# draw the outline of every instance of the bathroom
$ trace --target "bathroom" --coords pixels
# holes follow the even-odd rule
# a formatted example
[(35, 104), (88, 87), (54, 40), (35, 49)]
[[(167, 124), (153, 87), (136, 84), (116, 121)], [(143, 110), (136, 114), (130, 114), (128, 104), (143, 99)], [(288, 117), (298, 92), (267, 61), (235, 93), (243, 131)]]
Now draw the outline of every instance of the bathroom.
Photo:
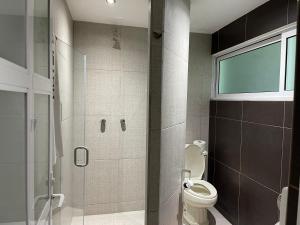
[(300, 224), (298, 201), (299, 183), (299, 157), (296, 151), (298, 122), (296, 114), (298, 97), (295, 89), (300, 88), (296, 76), (297, 0), (259, 0), (247, 1), (227, 0), (221, 3), (215, 0), (38, 0), (2, 0), (0, 4), (0, 69), (0, 140), (1, 144), (0, 162), (0, 225), (147, 225), (286, 225)]

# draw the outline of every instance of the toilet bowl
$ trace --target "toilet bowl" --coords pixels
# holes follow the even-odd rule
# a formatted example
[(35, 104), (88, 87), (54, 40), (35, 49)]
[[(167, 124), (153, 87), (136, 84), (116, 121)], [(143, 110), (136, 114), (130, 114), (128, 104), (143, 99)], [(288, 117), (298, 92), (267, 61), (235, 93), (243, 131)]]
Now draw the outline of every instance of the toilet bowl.
[(183, 190), (183, 207), (184, 211), (183, 216), (183, 224), (188, 225), (208, 225), (207, 208), (214, 206), (217, 201), (217, 191), (213, 185), (206, 181), (201, 179), (205, 170), (205, 157), (207, 153), (205, 149), (206, 145), (205, 141), (194, 141), (194, 143), (186, 145), (185, 152), (185, 170), (190, 172), (190, 176), (184, 180), (190, 185), (185, 185), (185, 188)]

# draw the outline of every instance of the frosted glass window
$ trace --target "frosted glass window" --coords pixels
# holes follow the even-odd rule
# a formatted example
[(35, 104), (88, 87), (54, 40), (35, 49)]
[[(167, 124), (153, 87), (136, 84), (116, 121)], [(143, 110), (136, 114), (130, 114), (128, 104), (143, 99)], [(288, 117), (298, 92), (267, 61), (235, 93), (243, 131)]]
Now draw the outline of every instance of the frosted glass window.
[(219, 61), (219, 94), (244, 93), (272, 92), (279, 91), (280, 63), (281, 42), (278, 42), (259, 48)]
[(26, 145), (27, 141), (26, 128), (26, 94), (6, 91), (0, 91), (0, 141), (1, 145), (0, 152), (0, 210), (0, 224), (12, 224), (26, 225)]
[(0, 29), (1, 33), (0, 38), (0, 57), (26, 68), (26, 0), (0, 0)]
[(287, 91), (291, 91), (294, 90), (294, 81), (295, 75), (296, 53), (296, 36), (295, 36), (287, 39), (287, 52), (286, 71), (286, 79), (285, 88)]
[(34, 0), (34, 71), (35, 73), (45, 77), (49, 77), (48, 67), (49, 49), (49, 17), (48, 0)]
[(37, 221), (40, 216), (43, 209), (45, 205), (48, 200), (48, 188), (49, 190), (48, 184), (49, 146), (49, 96), (47, 95), (36, 94), (34, 98), (34, 105), (35, 125), (35, 129), (34, 136), (35, 140), (34, 145), (34, 157), (35, 161), (34, 166), (34, 179), (35, 183), (34, 187), (35, 207), (34, 209), (35, 213), (35, 220)]

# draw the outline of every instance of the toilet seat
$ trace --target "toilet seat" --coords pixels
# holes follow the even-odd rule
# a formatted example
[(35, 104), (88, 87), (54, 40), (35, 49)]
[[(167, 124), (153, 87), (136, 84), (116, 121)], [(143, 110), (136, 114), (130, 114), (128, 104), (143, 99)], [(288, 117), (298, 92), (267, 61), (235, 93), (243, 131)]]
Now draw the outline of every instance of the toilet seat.
[(217, 199), (217, 191), (213, 185), (212, 185), (208, 182), (204, 180), (192, 178), (191, 180), (193, 184), (190, 189), (185, 189), (184, 192), (184, 201), (192, 206), (200, 208), (206, 208), (211, 207), (216, 203)]

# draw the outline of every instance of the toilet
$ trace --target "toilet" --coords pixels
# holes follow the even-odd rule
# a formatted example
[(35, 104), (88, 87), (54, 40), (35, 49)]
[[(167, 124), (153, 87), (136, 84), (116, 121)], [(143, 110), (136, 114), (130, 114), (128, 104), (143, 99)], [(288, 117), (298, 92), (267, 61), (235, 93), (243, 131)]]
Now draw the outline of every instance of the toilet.
[[(193, 142), (193, 144), (187, 144), (185, 148), (185, 172), (183, 188), (183, 225), (208, 225), (209, 223), (207, 213), (207, 208), (214, 206), (217, 200), (217, 191), (213, 185), (206, 181), (202, 179), (205, 169), (205, 162), (207, 154), (205, 141), (200, 141), (198, 140)], [(189, 176), (186, 176), (188, 172)]]

